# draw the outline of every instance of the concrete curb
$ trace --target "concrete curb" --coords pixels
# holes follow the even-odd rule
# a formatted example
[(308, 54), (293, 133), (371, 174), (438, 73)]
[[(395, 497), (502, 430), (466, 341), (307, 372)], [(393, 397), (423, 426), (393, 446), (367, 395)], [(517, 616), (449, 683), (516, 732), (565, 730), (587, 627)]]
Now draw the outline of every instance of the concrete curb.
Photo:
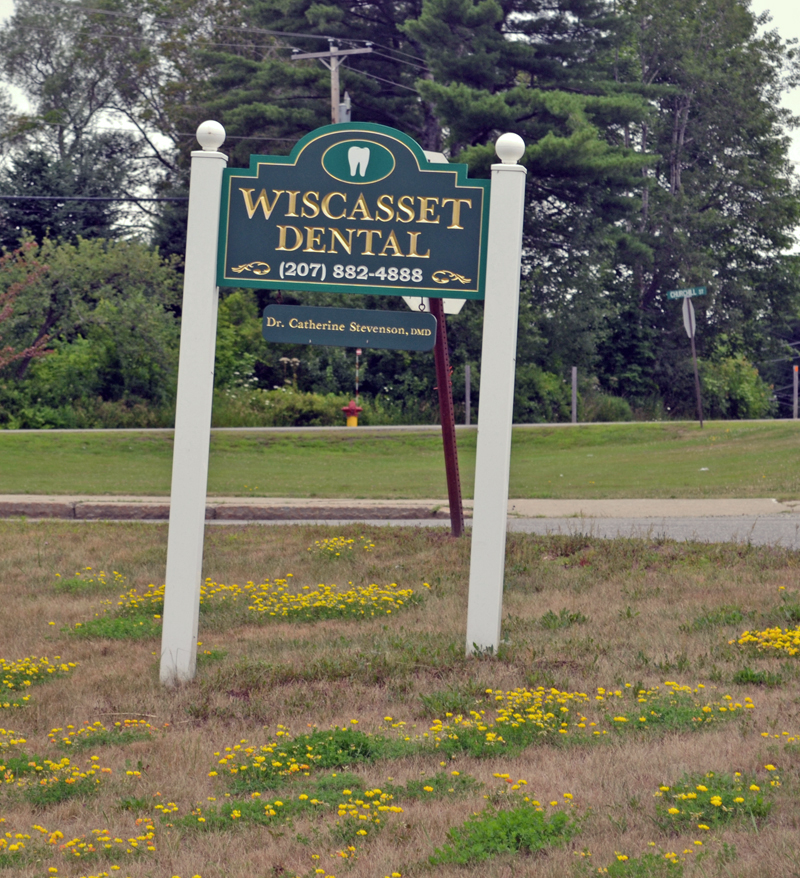
[[(218, 503), (211, 502), (206, 505), (205, 520), (234, 521), (337, 520), (364, 520), (379, 519), (392, 520), (449, 519), (449, 509), (439, 501), (428, 503), (416, 501), (295, 501), (228, 498)], [(170, 502), (164, 498), (67, 498), (15, 497), (7, 495), (0, 497), (0, 519), (20, 518), (33, 519), (59, 519), (89, 521), (114, 520), (118, 521), (133, 520), (165, 521), (169, 519)]]
[[(623, 518), (646, 520), (675, 518), (791, 515), (800, 509), (798, 501), (779, 502), (769, 498), (746, 499), (615, 499), (611, 500), (551, 499), (510, 499), (508, 505), (508, 516), (513, 519), (558, 518), (588, 519)], [(445, 500), (368, 500), (303, 498), (209, 497), (206, 504), (206, 520), (225, 522), (268, 521), (286, 521), (449, 520), (449, 507)], [(165, 521), (169, 519), (169, 499), (165, 497), (115, 496), (0, 495), (0, 518), (53, 519), (88, 521), (114, 520)], [(464, 506), (465, 517), (472, 515), (472, 500), (465, 500)]]

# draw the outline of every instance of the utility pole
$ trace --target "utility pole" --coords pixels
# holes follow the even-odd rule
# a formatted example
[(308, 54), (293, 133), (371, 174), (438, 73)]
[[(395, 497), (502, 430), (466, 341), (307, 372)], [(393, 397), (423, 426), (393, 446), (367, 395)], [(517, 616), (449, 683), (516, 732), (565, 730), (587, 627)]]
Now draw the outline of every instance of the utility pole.
[(332, 124), (339, 124), (339, 119), (340, 89), (339, 66), (342, 60), (338, 58), (339, 47), (334, 44), (330, 44), (330, 63), (325, 65), (329, 68), (331, 75), (331, 102)]
[(340, 120), (340, 90), (339, 67), (346, 60), (346, 56), (372, 53), (372, 47), (357, 49), (340, 50), (332, 41), (328, 52), (304, 53), (295, 53), (291, 56), (291, 60), (314, 59), (320, 60), (331, 73), (331, 124), (338, 124)]

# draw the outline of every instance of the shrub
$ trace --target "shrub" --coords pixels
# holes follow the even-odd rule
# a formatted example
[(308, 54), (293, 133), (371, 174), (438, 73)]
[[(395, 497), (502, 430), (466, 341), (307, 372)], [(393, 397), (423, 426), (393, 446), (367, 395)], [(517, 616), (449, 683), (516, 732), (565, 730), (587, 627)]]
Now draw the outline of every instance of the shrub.
[(729, 419), (755, 419), (767, 417), (773, 414), (775, 404), (772, 397), (772, 389), (760, 376), (757, 370), (743, 355), (740, 354), (709, 362), (700, 363), (702, 397), (705, 413), (708, 418)]
[[(215, 390), (212, 420), (213, 427), (263, 426), (267, 427), (318, 426), (345, 426), (345, 417), (341, 409), (351, 400), (349, 396), (303, 392), (288, 385), (280, 389), (264, 390), (252, 384)], [(435, 422), (439, 409), (433, 409), (434, 418), (420, 407), (410, 405), (406, 408), (385, 399), (373, 400), (361, 397), (359, 404), (363, 409), (358, 421), (362, 426), (392, 424), (419, 424)]]
[(597, 393), (588, 398), (585, 403), (584, 416), (584, 421), (601, 422), (633, 421), (633, 412), (629, 403), (624, 398), (602, 393)]
[(299, 392), (288, 386), (278, 390), (265, 390), (255, 387), (244, 386), (215, 391), (212, 419), (212, 425), (216, 427), (247, 426), (344, 426), (345, 419), (341, 409), (349, 401), (343, 397)]
[(516, 423), (569, 421), (571, 417), (571, 389), (559, 376), (545, 371), (533, 364), (517, 365), (515, 384), (514, 410), (513, 417)]

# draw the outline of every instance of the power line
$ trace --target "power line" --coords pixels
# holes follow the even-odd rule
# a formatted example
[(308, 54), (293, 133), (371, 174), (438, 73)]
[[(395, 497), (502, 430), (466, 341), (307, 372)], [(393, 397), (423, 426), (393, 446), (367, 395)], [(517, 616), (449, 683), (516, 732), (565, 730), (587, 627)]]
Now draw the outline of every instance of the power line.
[[(243, 37), (253, 33), (274, 36), (281, 36), (328, 41), (338, 43), (361, 44), (367, 45), (413, 59), (422, 69), (426, 69), (424, 60), (418, 56), (390, 46), (386, 46), (367, 39), (295, 32), (287, 32), (250, 26), (245, 30), (240, 26), (230, 26), (220, 25), (219, 30), (241, 33)], [(137, 15), (116, 11), (82, 7), (72, 7), (77, 11), (89, 14), (137, 20)], [(155, 17), (153, 21), (160, 24), (173, 25), (183, 24), (180, 20), (172, 18), (163, 18)], [(33, 25), (27, 24), (16, 26), (31, 29), (46, 29), (45, 25)], [(410, 63), (388, 56), (383, 56), (398, 63)], [(216, 42), (210, 42), (205, 45), (238, 45)], [(130, 35), (120, 34), (117, 36), (130, 38)], [(272, 48), (265, 46), (255, 46), (252, 48)]]
[(417, 94), (417, 89), (400, 84), (376, 75), (374, 74), (368, 73), (362, 70), (352, 70), (351, 72), (361, 75), (395, 86), (395, 87), (411, 91)]
[[(320, 35), (278, 31), (264, 28), (248, 27), (246, 33), (256, 33), (279, 36), (288, 36), (329, 41), (357, 43), (368, 43), (368, 40)], [(117, 11), (96, 9), (76, 6), (73, 10), (90, 14), (96, 14), (129, 19), (138, 20), (136, 15)], [(179, 19), (154, 17), (153, 21), (161, 24), (176, 25), (183, 24)], [(222, 25), (219, 29), (230, 31), (243, 31), (241, 26), (235, 27)]]
[[(299, 138), (295, 137), (293, 138), (269, 137), (258, 135), (228, 135), (226, 132), (225, 142), (237, 140), (241, 141), (248, 140), (259, 140), (275, 142), (282, 142), (295, 143)], [(190, 138), (194, 139), (197, 133), (178, 132), (176, 136), (183, 138)]]
[(395, 63), (403, 64), (409, 66), (414, 67), (420, 70), (427, 71), (428, 68), (423, 64), (415, 64), (411, 62), (391, 57), (383, 52), (379, 52), (373, 51), (373, 55), (385, 58), (391, 60)]

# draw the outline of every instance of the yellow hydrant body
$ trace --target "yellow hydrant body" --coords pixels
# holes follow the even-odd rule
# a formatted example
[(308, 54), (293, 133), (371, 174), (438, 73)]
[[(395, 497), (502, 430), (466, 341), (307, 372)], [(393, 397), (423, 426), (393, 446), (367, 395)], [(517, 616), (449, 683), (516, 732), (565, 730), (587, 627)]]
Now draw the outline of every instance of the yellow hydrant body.
[(342, 410), (346, 417), (346, 427), (358, 427), (358, 415), (364, 409), (356, 404), (355, 400), (351, 400), (348, 405), (342, 408)]

